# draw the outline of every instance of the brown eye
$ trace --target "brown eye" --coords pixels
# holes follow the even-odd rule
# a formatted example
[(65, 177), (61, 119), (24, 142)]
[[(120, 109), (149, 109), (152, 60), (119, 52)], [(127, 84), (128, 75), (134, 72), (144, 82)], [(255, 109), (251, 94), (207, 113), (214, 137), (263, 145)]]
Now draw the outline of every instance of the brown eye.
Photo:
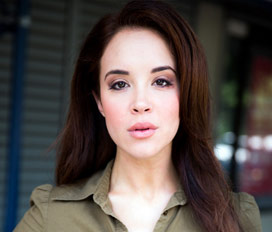
[(118, 81), (118, 82), (113, 83), (110, 88), (111, 89), (117, 90), (121, 90), (129, 86), (128, 85), (126, 82), (122, 81)]
[(160, 87), (164, 87), (172, 85), (171, 82), (167, 81), (169, 80), (161, 79), (157, 79), (154, 83), (155, 85)]

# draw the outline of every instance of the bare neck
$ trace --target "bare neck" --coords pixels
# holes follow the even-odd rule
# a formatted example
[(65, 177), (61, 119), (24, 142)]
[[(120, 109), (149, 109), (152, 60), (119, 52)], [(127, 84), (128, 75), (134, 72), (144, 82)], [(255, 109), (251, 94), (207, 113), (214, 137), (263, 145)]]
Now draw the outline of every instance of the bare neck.
[(122, 154), (117, 152), (116, 158), (114, 164), (112, 172), (111, 181), (110, 191), (118, 193), (139, 194), (147, 198), (152, 198), (157, 194), (161, 194), (162, 192), (166, 192), (170, 194), (174, 193), (178, 187), (178, 179), (172, 163), (170, 154), (162, 154), (148, 158), (136, 158), (128, 155)]

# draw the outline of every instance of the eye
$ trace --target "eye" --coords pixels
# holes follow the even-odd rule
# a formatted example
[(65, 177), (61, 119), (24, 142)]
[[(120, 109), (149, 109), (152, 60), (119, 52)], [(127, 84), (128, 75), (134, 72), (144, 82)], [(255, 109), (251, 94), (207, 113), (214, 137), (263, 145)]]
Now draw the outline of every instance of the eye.
[(159, 78), (161, 79), (157, 79), (154, 83), (156, 86), (163, 87), (171, 86), (173, 84), (171, 82), (165, 79)]
[(129, 86), (126, 82), (122, 81), (118, 81), (114, 83), (110, 86), (110, 89), (119, 90), (121, 90)]

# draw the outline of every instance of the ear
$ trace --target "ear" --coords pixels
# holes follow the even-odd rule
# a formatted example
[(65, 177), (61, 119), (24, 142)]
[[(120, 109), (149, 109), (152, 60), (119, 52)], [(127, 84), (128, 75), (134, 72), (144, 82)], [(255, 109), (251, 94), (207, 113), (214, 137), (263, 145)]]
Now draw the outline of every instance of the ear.
[(105, 118), (103, 107), (100, 99), (94, 92), (93, 90), (92, 93), (92, 94), (95, 99), (96, 102), (99, 110), (103, 117), (104, 116)]

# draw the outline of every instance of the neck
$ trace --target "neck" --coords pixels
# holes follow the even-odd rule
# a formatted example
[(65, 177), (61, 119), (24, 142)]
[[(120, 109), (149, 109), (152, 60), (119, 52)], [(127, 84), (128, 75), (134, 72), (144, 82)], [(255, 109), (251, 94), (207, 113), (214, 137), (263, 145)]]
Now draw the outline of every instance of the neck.
[(171, 160), (171, 151), (166, 154), (162, 154), (154, 156), (150, 158), (136, 158), (132, 156), (124, 154), (124, 152), (117, 151), (117, 153), (112, 172), (111, 181), (110, 191), (118, 193), (130, 193), (139, 194), (144, 196), (148, 198), (151, 198), (160, 193), (165, 192), (172, 194), (177, 190), (178, 186), (178, 179)]

